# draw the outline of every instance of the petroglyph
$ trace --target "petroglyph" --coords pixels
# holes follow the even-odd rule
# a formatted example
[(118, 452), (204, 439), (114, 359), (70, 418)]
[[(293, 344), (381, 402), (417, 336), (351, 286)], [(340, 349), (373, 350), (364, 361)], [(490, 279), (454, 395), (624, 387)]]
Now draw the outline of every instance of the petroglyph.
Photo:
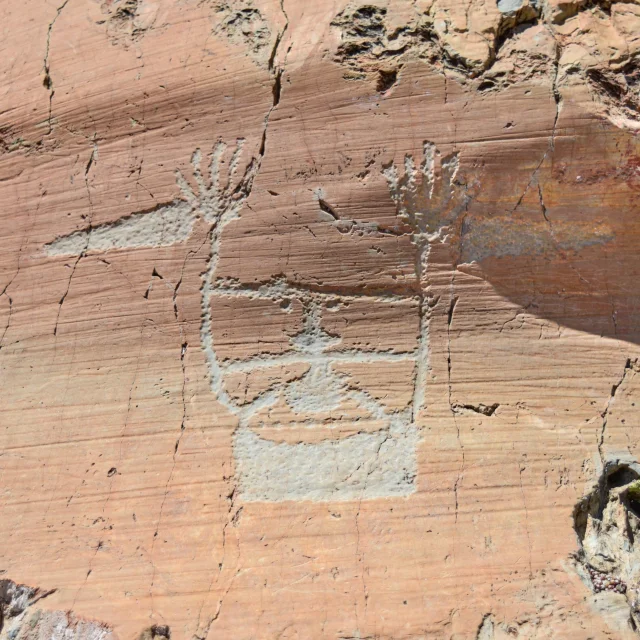
[(45, 246), (45, 252), (51, 256), (70, 256), (90, 252), (102, 252), (115, 249), (161, 246), (168, 246), (185, 241), (189, 236), (198, 215), (202, 215), (206, 221), (216, 226), (224, 225), (237, 217), (243, 205), (255, 175), (255, 160), (248, 164), (243, 175), (234, 186), (231, 181), (236, 175), (245, 139), (238, 139), (229, 164), (229, 178), (223, 186), (220, 182), (220, 166), (228, 146), (220, 140), (213, 148), (209, 169), (210, 183), (206, 184), (201, 169), (201, 152), (198, 148), (191, 156), (197, 190), (196, 194), (180, 171), (176, 171), (176, 179), (182, 194), (182, 199), (177, 199), (166, 205), (162, 205), (148, 212), (137, 212), (111, 223), (84, 229), (57, 239)]
[[(113, 223), (77, 231), (44, 246), (49, 256), (75, 255), (141, 247), (166, 246), (186, 241), (199, 216), (209, 223), (211, 247), (208, 267), (203, 277), (201, 341), (209, 371), (211, 389), (218, 399), (239, 421), (232, 440), (240, 493), (245, 500), (342, 500), (407, 495), (415, 491), (417, 432), (414, 417), (425, 405), (424, 388), (427, 369), (427, 320), (425, 296), (337, 294), (313, 291), (277, 278), (253, 289), (234, 281), (216, 279), (223, 229), (238, 217), (251, 188), (257, 166), (253, 158), (239, 175), (244, 140), (239, 140), (233, 152), (221, 141), (214, 146), (206, 179), (201, 170), (202, 154), (197, 149), (192, 158), (195, 193), (181, 172), (175, 173), (182, 197), (148, 212), (136, 212)], [(301, 329), (290, 337), (287, 345), (272, 352), (219, 357), (211, 308), (233, 298), (278, 303), (285, 315), (295, 306), (302, 309)], [(351, 348), (323, 327), (323, 316), (345, 303), (405, 304), (414, 301), (408, 308), (417, 313), (418, 337), (414, 346), (397, 349)], [(413, 374), (407, 381), (412, 401), (393, 402), (367, 389), (367, 375), (351, 376), (349, 366), (383, 367), (403, 362)], [(328, 428), (331, 433), (307, 439), (301, 434), (294, 443), (269, 439), (264, 428), (289, 429), (293, 427), (306, 433)], [(417, 264), (424, 265), (428, 231), (421, 226), (416, 228)], [(262, 389), (237, 393), (238, 375), (243, 375), (246, 386), (250, 380), (261, 381)], [(226, 156), (229, 160), (226, 179), (221, 176)], [(435, 202), (438, 197), (432, 184), (428, 196)], [(410, 182), (399, 181), (400, 189), (404, 195)], [(346, 431), (336, 428), (350, 422), (356, 426)], [(421, 266), (417, 275), (422, 282), (427, 275)], [(441, 197), (443, 207), (449, 205), (449, 198)]]
[[(424, 157), (419, 166), (407, 154), (401, 171), (392, 163), (382, 167), (401, 225), (415, 247), (415, 277), (420, 289), (413, 295), (320, 292), (276, 278), (253, 287), (230, 278), (218, 279), (217, 272), (223, 230), (240, 216), (259, 166), (254, 157), (241, 166), (244, 142), (241, 138), (231, 150), (221, 140), (213, 146), (206, 177), (201, 169), (202, 155), (198, 148), (192, 156), (194, 190), (179, 170), (175, 176), (182, 196), (150, 211), (135, 212), (112, 223), (76, 231), (45, 245), (45, 252), (52, 257), (145, 247), (168, 246), (187, 241), (198, 218), (209, 224), (210, 253), (201, 291), (201, 343), (208, 367), (211, 390), (222, 405), (238, 418), (232, 442), (239, 490), (244, 500), (342, 500), (407, 495), (415, 491), (416, 451), (419, 435), (416, 419), (427, 404), (425, 395), (429, 368), (427, 274), (429, 250), (432, 243), (447, 243), (479, 260), (490, 248), (473, 225), (464, 224), (474, 189), (458, 178), (459, 158), (457, 153), (442, 157), (432, 142), (423, 142)], [(352, 303), (364, 309), (402, 305), (408, 314), (415, 314), (416, 339), (411, 343), (406, 334), (378, 346), (344, 341), (334, 317)], [(256, 311), (267, 325), (260, 336), (251, 336), (257, 327), (250, 321), (246, 330), (234, 327), (241, 309)], [(584, 246), (608, 236), (599, 234), (572, 239)], [(341, 232), (345, 222), (329, 213), (327, 223)], [(367, 236), (386, 233), (371, 223), (367, 228)], [(559, 226), (554, 241), (569, 235)], [(501, 253), (498, 247), (492, 254), (510, 253), (508, 242)], [(466, 228), (471, 233), (463, 244), (462, 231)], [(400, 371), (409, 372), (404, 378), (396, 378)]]
[(127, 47), (142, 37), (148, 30), (152, 28), (157, 18), (158, 6), (153, 2), (148, 2), (144, 0), (105, 0), (101, 5), (101, 12), (106, 17), (97, 24), (106, 24), (107, 33), (114, 44)]
[[(303, 329), (290, 340), (291, 350), (268, 358), (262, 355), (234, 361), (221, 361), (215, 356), (213, 335), (205, 324), (203, 334), (210, 365), (213, 390), (226, 407), (238, 415), (239, 425), (234, 435), (234, 450), (242, 495), (246, 500), (323, 499), (343, 500), (393, 495), (406, 495), (413, 492), (416, 472), (415, 449), (418, 435), (409, 410), (390, 409), (363, 389), (357, 388), (345, 373), (337, 370), (336, 365), (352, 363), (380, 364), (401, 360), (415, 361), (416, 353), (363, 352), (356, 349), (340, 349), (340, 338), (329, 334), (322, 328), (322, 314), (328, 304), (341, 296), (314, 292), (292, 287), (282, 281), (268, 284), (258, 291), (211, 286), (208, 307), (216, 302), (216, 296), (235, 295), (274, 299), (297, 299), (303, 304)], [(283, 402), (297, 418), (293, 426), (310, 430), (326, 424), (319, 414), (337, 412), (340, 417), (354, 409), (381, 425), (375, 433), (358, 432), (345, 438), (330, 438), (314, 444), (304, 441), (293, 444), (271, 441), (259, 435), (259, 427), (264, 425), (263, 412)], [(273, 381), (268, 391), (239, 407), (223, 388), (222, 382), (228, 374), (272, 369), (283, 366), (308, 366), (306, 371), (292, 380), (285, 379)], [(278, 423), (269, 420), (268, 426), (279, 427)]]
[(44, 247), (49, 256), (65, 255), (78, 255), (84, 251), (105, 251), (122, 248), (166, 246), (185, 241), (191, 233), (195, 218), (195, 213), (185, 201), (178, 201), (169, 205), (162, 206), (149, 213), (137, 213), (121, 219), (114, 223), (102, 225), (90, 230), (82, 230), (56, 240)]
[[(414, 349), (401, 353), (366, 351), (341, 347), (341, 339), (323, 329), (322, 318), (329, 305), (353, 299), (390, 303), (407, 300), (401, 296), (338, 295), (315, 292), (280, 281), (266, 283), (256, 290), (210, 282), (204, 302), (203, 341), (209, 357), (213, 389), (220, 400), (239, 416), (239, 426), (234, 436), (234, 449), (244, 499), (275, 501), (285, 499), (335, 500), (407, 495), (413, 492), (416, 473), (416, 450), (419, 434), (414, 419), (425, 406), (425, 391), (428, 368), (428, 313), (426, 291), (428, 247), (430, 243), (447, 239), (449, 228), (455, 228), (470, 198), (465, 185), (455, 180), (459, 163), (457, 154), (445, 157), (436, 173), (436, 161), (440, 155), (432, 142), (424, 142), (425, 158), (418, 171), (410, 156), (405, 157), (405, 174), (400, 177), (393, 163), (383, 169), (401, 221), (410, 227), (416, 251), (416, 278), (420, 286), (417, 302), (418, 341)], [(303, 328), (291, 341), (291, 352), (267, 358), (262, 355), (249, 359), (221, 363), (215, 354), (210, 323), (210, 303), (216, 295), (243, 296), (274, 300), (295, 299), (303, 305)], [(326, 439), (312, 444), (276, 442), (260, 437), (252, 427), (252, 419), (266, 408), (275, 406), (282, 397), (295, 413), (312, 417), (298, 424), (308, 427), (318, 426), (313, 417), (336, 410), (344, 413), (349, 402), (381, 425), (376, 431), (356, 433), (343, 438)], [(367, 389), (358, 387), (338, 365), (377, 364), (409, 361), (413, 364), (412, 397), (408, 406), (390, 408)], [(222, 387), (222, 379), (227, 372), (247, 372), (302, 363), (310, 365), (304, 374), (279, 388), (274, 386), (238, 411), (233, 408)], [(368, 232), (373, 235), (378, 232), (374, 225)], [(332, 220), (328, 221), (335, 226), (344, 221)]]
[(486, 220), (467, 219), (462, 227), (460, 260), (464, 262), (481, 261), (489, 257), (497, 258), (507, 256), (531, 255), (557, 251), (571, 251), (576, 252), (590, 246), (610, 242), (614, 237), (610, 227), (601, 223), (592, 224), (555, 222), (551, 225), (546, 221), (534, 222), (530, 220), (514, 219), (506, 217), (497, 217)]
[(445, 242), (458, 230), (461, 216), (468, 204), (471, 196), (468, 192), (467, 185), (457, 180), (459, 165), (459, 154), (456, 152), (443, 157), (432, 142), (424, 141), (423, 146), (424, 157), (418, 168), (411, 155), (406, 155), (404, 161), (404, 170), (401, 175), (394, 163), (387, 165), (382, 169), (392, 197), (396, 205), (398, 217), (411, 228), (414, 240), (417, 246), (425, 246), (430, 242)]

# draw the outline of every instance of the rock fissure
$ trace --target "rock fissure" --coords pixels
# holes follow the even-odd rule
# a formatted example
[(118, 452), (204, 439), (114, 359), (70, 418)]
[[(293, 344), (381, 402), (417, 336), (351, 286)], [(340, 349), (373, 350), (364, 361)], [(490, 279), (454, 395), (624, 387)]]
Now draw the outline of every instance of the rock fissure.
[[(558, 112), (561, 101), (559, 81), (566, 85), (579, 81), (591, 91), (594, 102), (601, 103), (603, 115), (619, 126), (638, 129), (640, 54), (631, 26), (623, 27), (621, 19), (637, 20), (636, 13), (621, 3), (609, 3), (615, 9), (606, 15), (598, 4), (570, 0), (558, 3), (523, 0), (500, 2), (483, 16), (481, 27), (469, 20), (470, 3), (463, 18), (446, 0), (440, 0), (422, 12), (416, 10), (414, 19), (399, 27), (390, 8), (365, 5), (349, 7), (335, 17), (331, 25), (340, 30), (341, 40), (334, 54), (334, 61), (345, 68), (345, 79), (375, 81), (377, 91), (385, 95), (395, 86), (402, 70), (409, 61), (421, 61), (440, 71), (444, 77), (444, 101), (448, 103), (448, 74), (482, 93), (499, 91), (528, 80), (544, 81), (550, 77)], [(604, 27), (618, 30), (624, 45), (618, 43), (610, 50), (600, 49), (594, 45), (593, 35)], [(583, 66), (575, 63), (574, 56), (579, 47), (586, 52), (582, 55)], [(566, 29), (570, 23), (574, 30)]]
[(598, 452), (603, 465), (605, 460), (604, 445), (607, 425), (610, 412), (612, 406), (615, 401), (617, 392), (623, 384), (629, 372), (637, 371), (638, 367), (638, 361), (636, 360), (627, 359), (620, 379), (612, 385), (611, 391), (606, 403), (605, 407), (600, 416), (602, 419), (601, 427), (598, 442)]
[[(94, 140), (92, 150), (88, 161), (86, 165), (83, 177), (89, 205), (88, 223), (86, 231), (82, 232), (84, 235), (84, 243), (71, 268), (71, 272), (68, 279), (66, 288), (59, 302), (53, 332), (54, 337), (57, 336), (58, 326), (63, 305), (70, 291), (72, 281), (79, 263), (86, 255), (90, 247), (93, 228), (92, 224), (94, 211), (93, 210), (93, 203), (88, 178), (89, 170), (96, 165), (98, 156), (98, 149), (97, 144)], [(64, 7), (69, 0), (66, 0)]]
[(533, 577), (533, 568), (532, 557), (533, 553), (532, 548), (532, 544), (530, 532), (529, 515), (523, 482), (522, 475), (526, 468), (523, 464), (518, 464), (519, 479), (519, 483), (523, 506), (525, 517), (525, 522), (524, 524), (528, 547), (528, 558), (529, 580), (530, 582)]
[(52, 117), (53, 99), (55, 92), (51, 75), (50, 62), (49, 64), (50, 42), (53, 27), (70, 0), (65, 0), (56, 10), (56, 15), (48, 27), (46, 41), (46, 46), (43, 61), (43, 72), (44, 70), (43, 86), (49, 91), (48, 102), (48, 112), (47, 123), (48, 129), (47, 134), (51, 133), (53, 128)]

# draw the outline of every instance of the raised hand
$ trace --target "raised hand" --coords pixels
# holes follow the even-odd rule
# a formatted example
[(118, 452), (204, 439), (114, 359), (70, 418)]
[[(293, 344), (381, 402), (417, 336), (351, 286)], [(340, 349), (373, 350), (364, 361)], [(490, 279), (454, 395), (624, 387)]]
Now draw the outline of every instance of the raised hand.
[(399, 219), (411, 228), (416, 241), (444, 242), (450, 239), (452, 235), (458, 235), (458, 227), (462, 212), (466, 209), (470, 196), (466, 184), (457, 180), (459, 165), (459, 155), (457, 151), (442, 158), (434, 143), (426, 141), (423, 144), (423, 159), (418, 168), (410, 155), (405, 156), (403, 171), (401, 176), (395, 164), (391, 163), (383, 168), (383, 173), (387, 181), (391, 196), (395, 203)]
[(207, 182), (201, 171), (202, 152), (197, 148), (192, 155), (193, 178), (196, 186), (195, 191), (180, 170), (176, 170), (176, 180), (182, 196), (167, 204), (160, 205), (151, 211), (134, 213), (110, 223), (84, 229), (58, 238), (44, 247), (47, 255), (81, 255), (88, 252), (103, 252), (116, 249), (161, 246), (168, 246), (185, 241), (190, 236), (196, 218), (201, 214), (210, 224), (218, 225), (221, 221), (223, 225), (237, 217), (250, 191), (256, 172), (256, 160), (251, 159), (240, 178), (236, 180), (245, 139), (238, 139), (229, 159), (226, 176), (222, 177), (228, 146), (220, 140), (213, 147)]
[(236, 141), (236, 146), (231, 154), (226, 172), (226, 177), (222, 177), (225, 161), (225, 157), (228, 147), (226, 143), (220, 140), (213, 147), (209, 169), (209, 182), (206, 182), (200, 168), (202, 156), (200, 149), (196, 149), (192, 155), (193, 176), (197, 187), (196, 193), (179, 170), (176, 171), (177, 181), (183, 195), (194, 211), (200, 211), (208, 222), (217, 223), (224, 214), (226, 222), (237, 217), (242, 207), (251, 190), (252, 183), (256, 172), (256, 162), (253, 158), (239, 179), (235, 181), (245, 140), (241, 138)]

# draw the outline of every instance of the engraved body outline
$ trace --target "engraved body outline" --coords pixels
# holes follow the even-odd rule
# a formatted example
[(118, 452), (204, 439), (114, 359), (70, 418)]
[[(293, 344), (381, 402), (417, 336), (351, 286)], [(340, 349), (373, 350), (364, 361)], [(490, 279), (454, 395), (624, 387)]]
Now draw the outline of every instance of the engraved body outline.
[[(116, 221), (59, 237), (44, 247), (49, 256), (74, 255), (138, 247), (170, 246), (187, 240), (200, 214), (210, 226), (211, 246), (207, 268), (203, 276), (200, 338), (209, 371), (211, 389), (220, 403), (239, 419), (232, 441), (240, 494), (247, 501), (318, 500), (346, 500), (409, 495), (415, 491), (419, 433), (415, 418), (425, 406), (425, 392), (428, 369), (428, 304), (426, 289), (428, 252), (432, 242), (445, 242), (469, 202), (466, 186), (455, 181), (459, 164), (457, 152), (442, 159), (436, 172), (437, 151), (433, 143), (424, 142), (424, 160), (417, 169), (410, 155), (405, 156), (403, 176), (392, 163), (382, 168), (399, 218), (416, 249), (415, 267), (419, 290), (418, 296), (379, 296), (355, 293), (347, 295), (316, 291), (278, 279), (253, 288), (216, 279), (223, 228), (238, 218), (251, 189), (259, 167), (254, 157), (247, 164), (243, 174), (237, 178), (244, 142), (240, 137), (231, 153), (226, 184), (221, 183), (221, 169), (228, 146), (220, 140), (213, 147), (207, 183), (201, 169), (202, 152), (197, 148), (191, 159), (196, 192), (178, 169), (175, 177), (183, 197), (148, 212), (133, 213)], [(303, 311), (302, 331), (290, 339), (293, 349), (272, 357), (256, 356), (227, 362), (216, 355), (210, 307), (216, 296), (282, 301), (283, 297), (300, 301)], [(343, 438), (291, 444), (264, 439), (249, 425), (252, 418), (282, 398), (295, 410), (291, 387), (301, 387), (298, 396), (305, 395), (305, 384), (307, 394), (328, 386), (384, 425), (377, 431), (354, 433)], [(358, 299), (390, 302), (417, 299), (419, 326), (417, 347), (410, 352), (364, 351), (357, 349), (328, 350), (341, 341), (322, 330), (322, 314), (328, 305)], [(333, 364), (354, 362), (372, 364), (397, 361), (414, 362), (413, 394), (408, 408), (390, 410), (365, 390), (347, 384), (346, 375), (333, 370)], [(247, 372), (301, 362), (310, 366), (301, 376), (273, 384), (250, 401), (236, 402), (224, 387), (225, 374), (241, 371)], [(350, 222), (356, 228), (363, 223)]]

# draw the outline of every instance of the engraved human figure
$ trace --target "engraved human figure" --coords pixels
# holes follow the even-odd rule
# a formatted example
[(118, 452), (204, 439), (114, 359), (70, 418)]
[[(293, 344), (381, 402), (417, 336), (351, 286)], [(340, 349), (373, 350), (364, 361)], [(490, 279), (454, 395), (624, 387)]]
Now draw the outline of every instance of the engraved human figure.
[[(175, 175), (183, 197), (149, 212), (134, 213), (115, 222), (79, 231), (57, 239), (44, 247), (49, 256), (75, 255), (129, 248), (171, 245), (188, 240), (198, 216), (208, 222), (211, 246), (208, 267), (203, 277), (201, 342), (208, 366), (211, 389), (221, 403), (238, 418), (238, 425), (233, 436), (233, 448), (240, 494), (246, 500), (343, 500), (408, 495), (415, 491), (417, 431), (413, 415), (424, 405), (423, 391), (414, 393), (414, 403), (403, 409), (390, 409), (368, 392), (349, 383), (346, 375), (333, 367), (353, 363), (372, 365), (404, 360), (423, 370), (420, 358), (426, 359), (426, 325), (420, 325), (419, 348), (409, 353), (367, 352), (341, 347), (340, 339), (322, 330), (322, 314), (329, 306), (339, 304), (347, 298), (380, 302), (375, 296), (359, 295), (343, 296), (316, 292), (279, 280), (268, 281), (257, 289), (227, 284), (216, 279), (222, 233), (227, 224), (238, 218), (259, 168), (255, 159), (249, 162), (241, 174), (239, 170), (244, 140), (239, 140), (232, 151), (221, 140), (213, 147), (207, 180), (201, 171), (202, 153), (197, 149), (192, 156), (195, 192), (179, 170)], [(258, 356), (237, 360), (222, 360), (217, 356), (211, 309), (217, 299), (232, 296), (281, 302), (283, 298), (297, 300), (303, 307), (302, 331), (291, 339), (291, 348), (281, 355), (270, 358)], [(378, 424), (377, 430), (360, 432), (344, 437), (330, 437), (317, 442), (279, 443), (261, 436), (252, 425), (252, 420), (281, 400), (294, 411), (311, 417), (328, 410), (339, 410), (346, 401)], [(299, 378), (277, 381), (250, 401), (236, 399), (226, 390), (225, 379), (229, 374), (267, 370), (273, 366), (308, 364), (308, 368)], [(227, 175), (222, 177), (225, 156), (229, 156)], [(414, 381), (414, 389), (423, 382), (423, 375), (419, 374)]]

